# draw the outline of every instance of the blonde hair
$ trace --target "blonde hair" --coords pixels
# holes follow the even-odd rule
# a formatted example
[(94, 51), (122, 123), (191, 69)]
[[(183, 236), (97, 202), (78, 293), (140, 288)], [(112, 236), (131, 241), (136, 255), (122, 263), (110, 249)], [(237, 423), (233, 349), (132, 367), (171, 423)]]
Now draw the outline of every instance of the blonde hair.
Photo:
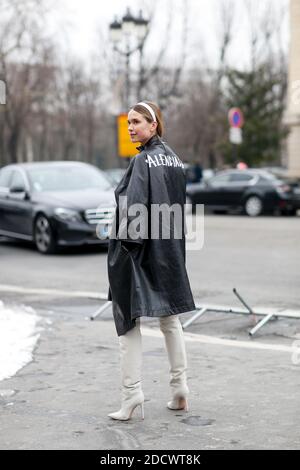
[[(155, 114), (157, 122), (157, 134), (161, 137), (162, 137), (164, 129), (162, 114), (160, 109), (156, 103), (148, 101), (142, 101), (145, 103), (150, 106), (153, 110)], [(132, 109), (140, 114), (142, 114), (149, 123), (150, 123), (154, 122), (152, 117), (151, 114), (147, 108), (142, 105), (136, 104)]]

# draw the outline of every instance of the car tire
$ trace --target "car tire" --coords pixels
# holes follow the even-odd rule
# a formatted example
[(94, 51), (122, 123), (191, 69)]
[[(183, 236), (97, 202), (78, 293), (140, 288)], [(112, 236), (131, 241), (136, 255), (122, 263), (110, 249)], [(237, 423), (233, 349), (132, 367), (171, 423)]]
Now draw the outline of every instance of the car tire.
[(245, 202), (244, 207), (245, 212), (248, 216), (255, 217), (261, 215), (263, 211), (263, 202), (261, 198), (255, 195), (249, 197), (248, 198)]
[(36, 217), (34, 228), (34, 238), (35, 244), (39, 252), (43, 254), (54, 254), (57, 250), (57, 246), (53, 230), (49, 220), (45, 215), (41, 214)]

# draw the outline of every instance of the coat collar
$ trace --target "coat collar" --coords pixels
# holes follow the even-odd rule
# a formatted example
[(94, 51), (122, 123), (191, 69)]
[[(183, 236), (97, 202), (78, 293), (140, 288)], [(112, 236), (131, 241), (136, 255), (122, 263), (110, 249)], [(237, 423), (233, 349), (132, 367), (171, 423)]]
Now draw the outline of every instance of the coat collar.
[(154, 145), (161, 143), (161, 141), (160, 137), (156, 134), (157, 135), (152, 136), (145, 144), (138, 147), (137, 148), (138, 151), (140, 152), (153, 146)]

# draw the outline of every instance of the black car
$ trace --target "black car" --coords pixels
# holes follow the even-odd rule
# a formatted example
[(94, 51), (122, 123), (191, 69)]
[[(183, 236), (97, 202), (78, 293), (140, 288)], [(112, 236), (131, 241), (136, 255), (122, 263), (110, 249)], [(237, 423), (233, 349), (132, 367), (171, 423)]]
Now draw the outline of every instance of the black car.
[(288, 215), (296, 215), (298, 207), (300, 209), (300, 191), (299, 187), (295, 187), (276, 177), (269, 172), (257, 169), (245, 169), (241, 170), (228, 170), (220, 172), (205, 182), (197, 184), (191, 184), (187, 185), (187, 203), (192, 204), (194, 212), (196, 204), (204, 204), (205, 208), (217, 212), (227, 212), (231, 210), (243, 210), (248, 216), (257, 216), (263, 213), (273, 213), (277, 212)]
[(113, 188), (102, 171), (92, 165), (81, 162), (60, 161), (58, 162), (37, 162), (7, 165), (0, 170), (0, 235), (35, 242), (37, 249), (43, 253), (53, 253), (61, 246), (75, 246), (87, 244), (108, 244), (110, 227), (112, 223), (115, 210), (115, 201)]

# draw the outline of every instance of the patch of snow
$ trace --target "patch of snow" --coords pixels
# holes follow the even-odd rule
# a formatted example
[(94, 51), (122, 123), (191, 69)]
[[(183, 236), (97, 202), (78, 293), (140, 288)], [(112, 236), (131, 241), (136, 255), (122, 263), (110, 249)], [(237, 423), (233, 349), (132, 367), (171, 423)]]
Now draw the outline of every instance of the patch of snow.
[(40, 335), (38, 333), (39, 330), (38, 323), (41, 319), (31, 307), (21, 306), (6, 306), (0, 300), (0, 381), (14, 376), (18, 371), (32, 360), (32, 353)]

